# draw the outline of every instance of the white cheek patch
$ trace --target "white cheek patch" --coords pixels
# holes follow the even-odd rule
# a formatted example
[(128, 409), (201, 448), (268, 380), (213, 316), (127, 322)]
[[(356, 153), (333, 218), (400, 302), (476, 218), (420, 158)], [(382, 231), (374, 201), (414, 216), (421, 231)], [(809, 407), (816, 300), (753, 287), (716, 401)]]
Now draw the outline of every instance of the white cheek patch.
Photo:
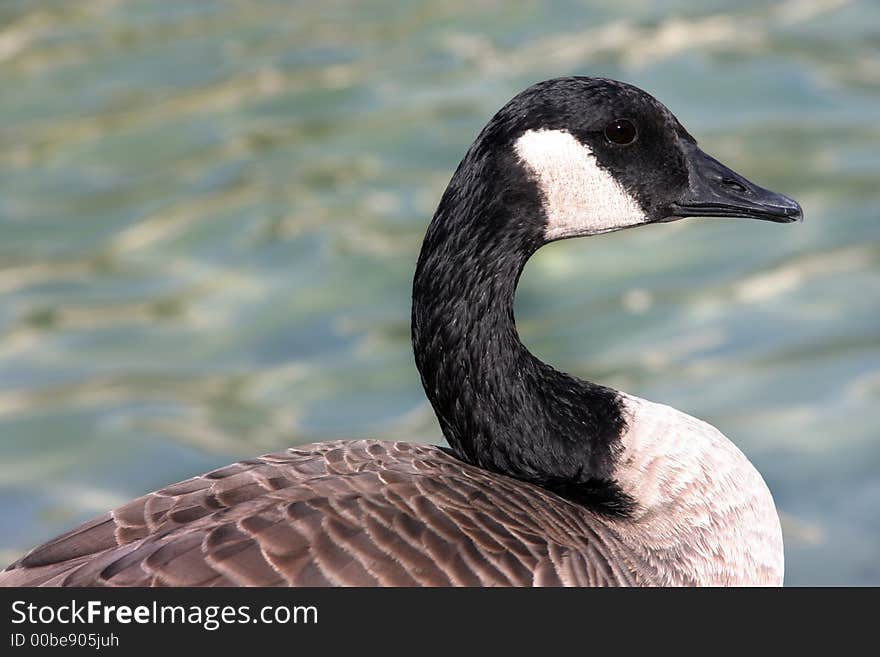
[(567, 132), (556, 130), (530, 130), (522, 135), (514, 145), (518, 156), (536, 178), (543, 195), (547, 220), (545, 236), (548, 240), (607, 232), (648, 222), (647, 217), (635, 199), (606, 171), (600, 168), (592, 151)]

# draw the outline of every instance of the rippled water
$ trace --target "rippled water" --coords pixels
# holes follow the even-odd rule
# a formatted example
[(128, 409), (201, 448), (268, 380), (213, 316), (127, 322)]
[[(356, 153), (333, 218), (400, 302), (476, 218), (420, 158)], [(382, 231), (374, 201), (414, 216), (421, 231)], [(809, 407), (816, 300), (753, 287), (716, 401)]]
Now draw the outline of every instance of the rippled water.
[(480, 126), (514, 93), (536, 80), (566, 74), (598, 74), (632, 81), (662, 99), (713, 154), (762, 184), (797, 197), (805, 208), (806, 223), (794, 226), (732, 220), (694, 220), (548, 246), (527, 266), (516, 305), (521, 333), (534, 352), (561, 368), (682, 409), (716, 424), (748, 454), (766, 477), (785, 519), (788, 584), (880, 584), (880, 51), (880, 4), (866, 0), (599, 2), (360, 2), (4, 1), (0, 12), (0, 561), (12, 560), (25, 548), (134, 496), (233, 460), (297, 443), (351, 435), (440, 442), (440, 433), (423, 396), (408, 344), (409, 286), (420, 239), (448, 178)]

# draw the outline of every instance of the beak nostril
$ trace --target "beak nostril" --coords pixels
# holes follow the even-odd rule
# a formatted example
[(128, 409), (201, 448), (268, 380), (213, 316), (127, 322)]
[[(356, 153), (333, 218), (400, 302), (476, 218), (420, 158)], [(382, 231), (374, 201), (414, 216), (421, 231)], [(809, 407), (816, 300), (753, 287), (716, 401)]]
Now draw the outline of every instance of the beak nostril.
[(799, 205), (791, 198), (761, 187), (732, 170), (691, 144), (685, 147), (689, 176), (687, 188), (672, 202), (671, 217), (678, 218), (691, 216), (714, 217), (742, 217), (782, 223), (789, 223), (801, 220), (802, 212)]
[(743, 193), (747, 193), (747, 188), (743, 185), (737, 181), (731, 178), (722, 178), (721, 182), (726, 186), (731, 188), (738, 192)]

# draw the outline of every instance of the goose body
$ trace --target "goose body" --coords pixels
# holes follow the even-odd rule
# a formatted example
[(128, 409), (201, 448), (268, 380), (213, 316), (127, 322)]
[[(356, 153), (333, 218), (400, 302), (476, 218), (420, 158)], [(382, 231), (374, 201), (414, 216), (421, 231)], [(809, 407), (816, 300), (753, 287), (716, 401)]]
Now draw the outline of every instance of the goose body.
[(481, 132), (453, 176), (426, 235), (414, 277), (412, 334), (416, 365), (450, 448), (368, 440), (316, 443), (237, 463), (149, 494), (38, 547), (0, 573), (0, 586), (408, 585), (463, 586), (781, 585), (783, 576), (782, 535), (773, 499), (761, 476), (742, 453), (715, 428), (674, 409), (561, 373), (535, 358), (519, 341), (513, 318), (514, 290), (527, 259), (546, 242), (693, 216), (741, 216), (787, 223), (801, 218), (800, 206), (789, 198), (760, 188), (703, 153), (670, 111), (645, 92), (623, 83), (597, 78), (559, 78), (534, 85), (508, 102)]

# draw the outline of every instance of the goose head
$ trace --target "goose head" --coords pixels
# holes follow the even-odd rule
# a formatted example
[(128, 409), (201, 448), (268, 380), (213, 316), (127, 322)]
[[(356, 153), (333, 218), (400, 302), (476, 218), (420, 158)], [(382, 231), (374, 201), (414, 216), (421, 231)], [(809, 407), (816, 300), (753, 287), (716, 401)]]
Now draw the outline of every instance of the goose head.
[[(800, 220), (803, 212), (795, 200), (759, 186), (700, 150), (696, 141), (668, 109), (648, 93), (625, 83), (599, 78), (569, 77), (540, 82), (516, 96), (496, 114), (479, 136), (459, 169), (489, 188), (505, 211), (491, 223), (501, 230), (522, 230), (525, 217), (530, 216), (531, 240), (535, 246), (558, 239), (592, 235), (650, 223), (667, 222), (691, 216), (749, 218), (784, 223)], [(507, 219), (514, 225), (499, 225), (498, 218)], [(473, 219), (484, 222), (491, 211)], [(516, 210), (531, 205), (525, 212)]]

